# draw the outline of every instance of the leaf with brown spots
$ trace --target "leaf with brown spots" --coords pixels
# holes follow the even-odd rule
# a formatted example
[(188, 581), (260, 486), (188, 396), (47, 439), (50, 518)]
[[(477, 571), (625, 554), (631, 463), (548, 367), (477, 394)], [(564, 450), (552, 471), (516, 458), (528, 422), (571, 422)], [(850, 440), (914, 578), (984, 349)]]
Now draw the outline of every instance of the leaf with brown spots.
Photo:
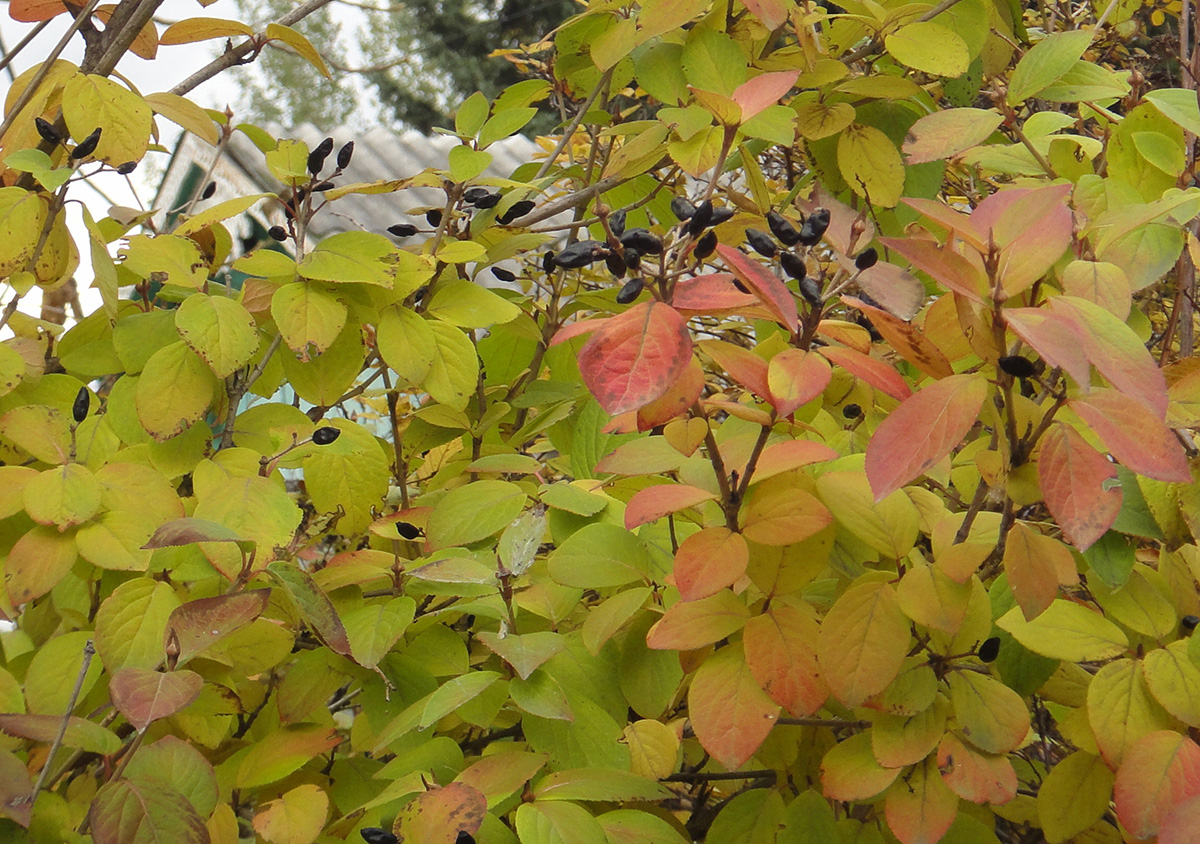
[(442, 788), (436, 788), (420, 794), (410, 802), (398, 813), (393, 829), (399, 844), (456, 844), (461, 831), (473, 836), (477, 833), (487, 810), (487, 798), (476, 788), (461, 782), (453, 782)]

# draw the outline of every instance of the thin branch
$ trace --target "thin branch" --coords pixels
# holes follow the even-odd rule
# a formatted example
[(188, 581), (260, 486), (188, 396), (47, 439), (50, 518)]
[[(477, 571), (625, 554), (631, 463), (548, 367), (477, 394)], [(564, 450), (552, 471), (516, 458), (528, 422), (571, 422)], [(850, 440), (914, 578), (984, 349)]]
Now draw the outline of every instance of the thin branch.
[(77, 679), (58, 730), (48, 752), (47, 757), (29, 799), (31, 803), (36, 800), (38, 794), (44, 785), (55, 754), (61, 745), (72, 713), (78, 701), (86, 675), (96, 651), (92, 640), (88, 638), (83, 649), (83, 657)]
[[(8, 68), (11, 63), (23, 49), (49, 25), (50, 21), (49, 19), (40, 22), (23, 38), (14, 47), (11, 51), (7, 51), (0, 60), (0, 70)], [(10, 76), (15, 81), (12, 70), (9, 70)]]
[(593, 103), (608, 86), (611, 80), (613, 69), (611, 68), (603, 73), (595, 87), (578, 110), (575, 116), (565, 130), (555, 148), (531, 181), (536, 181), (546, 175), (553, 166), (558, 157), (567, 146)]
[(673, 774), (661, 779), (662, 782), (696, 782), (742, 780), (753, 780), (773, 778), (777, 778), (778, 772), (774, 770), (755, 770), (739, 772), (702, 772)]

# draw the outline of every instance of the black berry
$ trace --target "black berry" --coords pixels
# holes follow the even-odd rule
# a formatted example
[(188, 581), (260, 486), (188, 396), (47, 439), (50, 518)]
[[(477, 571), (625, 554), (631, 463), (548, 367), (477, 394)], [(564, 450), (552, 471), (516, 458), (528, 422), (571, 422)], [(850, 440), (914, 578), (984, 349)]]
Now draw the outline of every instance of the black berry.
[(606, 267), (613, 276), (618, 279), (622, 278), (626, 273), (626, 266), (624, 257), (614, 252), (608, 254), (605, 258)]
[(341, 433), (340, 429), (330, 426), (324, 426), (315, 430), (312, 436), (313, 443), (320, 446), (328, 445), (337, 440)]
[(116, 173), (123, 175), (131, 174), (138, 166), (138, 161), (129, 161), (123, 163), (116, 168)]
[(689, 220), (685, 229), (686, 233), (694, 237), (699, 235), (711, 224), (713, 216), (714, 208), (711, 201), (706, 200), (696, 207), (696, 211)]
[(1001, 641), (999, 637), (991, 637), (983, 642), (979, 647), (977, 653), (980, 660), (985, 663), (991, 663), (996, 659), (999, 653)]
[(389, 832), (381, 828), (365, 828), (359, 831), (361, 836), (368, 844), (397, 844), (398, 840), (396, 836)]
[(805, 262), (798, 256), (790, 252), (781, 252), (780, 259), (781, 266), (788, 276), (798, 281), (802, 280), (806, 277), (807, 273)]
[(855, 419), (862, 415), (862, 408), (857, 404), (852, 403), (844, 406), (842, 412), (844, 417), (848, 419)]
[(473, 187), (465, 190), (463, 194), (463, 201), (467, 204), (473, 205), (491, 193), (486, 188), (478, 187)]
[(571, 244), (556, 256), (555, 263), (565, 269), (575, 269), (588, 266), (607, 253), (603, 243), (592, 240), (584, 240)]
[(877, 250), (873, 247), (869, 247), (855, 257), (855, 265), (858, 270), (861, 271), (871, 268), (878, 262), (878, 255)]
[(414, 235), (417, 231), (416, 226), (409, 224), (397, 224), (386, 228), (389, 233), (398, 238), (406, 238)]
[(86, 386), (82, 386), (79, 391), (73, 403), (72, 410), (73, 420), (78, 424), (83, 422), (86, 418), (88, 414), (90, 406), (90, 392)]
[(619, 238), (625, 233), (627, 213), (625, 209), (621, 209), (609, 216), (608, 221), (609, 229), (615, 237)]
[(211, 181), (204, 189), (201, 195), (201, 200), (206, 200), (211, 198), (216, 193), (217, 185), (215, 181)]
[(440, 226), (443, 217), (443, 213), (442, 209), (431, 209), (426, 213), (425, 217), (428, 224), (435, 227)]
[(1019, 355), (1009, 355), (999, 358), (998, 363), (1001, 370), (1012, 377), (1019, 378), (1030, 378), (1036, 374), (1036, 367), (1032, 361)]
[(747, 241), (753, 250), (763, 256), (769, 258), (774, 257), (777, 251), (775, 243), (768, 234), (758, 229), (748, 228), (745, 232)]
[(709, 225), (713, 227), (717, 226), (731, 219), (736, 212), (731, 206), (714, 209)]
[(828, 209), (819, 208), (807, 217), (799, 233), (798, 242), (806, 246), (816, 245), (824, 235), (831, 221), (831, 215)]
[(709, 230), (699, 239), (693, 252), (693, 256), (698, 260), (703, 260), (710, 256), (715, 250), (718, 240), (715, 230)]
[(421, 533), (420, 529), (410, 523), (401, 521), (396, 523), (396, 528), (399, 535), (405, 539), (412, 540), (418, 537)]
[(344, 169), (350, 164), (353, 154), (355, 145), (353, 141), (349, 141), (339, 149), (336, 160), (337, 167), (340, 171)]
[(624, 251), (626, 268), (634, 270), (639, 269), (641, 262), (641, 253), (636, 249), (627, 246)]
[(333, 138), (327, 137), (318, 144), (309, 154), (307, 161), (307, 168), (309, 173), (314, 176), (318, 175), (322, 169), (326, 159), (333, 149)]
[(671, 210), (678, 220), (682, 222), (690, 219), (696, 213), (696, 207), (685, 197), (677, 196), (672, 199), (670, 205)]
[(503, 282), (513, 282), (516, 278), (515, 273), (501, 267), (492, 267), (491, 270), (492, 274), (499, 280)]
[(814, 307), (820, 307), (822, 304), (822, 289), (820, 283), (815, 279), (811, 277), (806, 277), (799, 280), (799, 286), (800, 292), (805, 301)]
[(502, 200), (502, 195), (498, 193), (489, 193), (474, 202), (476, 209), (489, 209), (495, 207)]
[(35, 125), (38, 132), (42, 139), (53, 145), (57, 145), (61, 143), (62, 137), (50, 122), (40, 117), (35, 117)]
[(627, 248), (632, 247), (642, 254), (656, 255), (661, 254), (663, 246), (660, 238), (644, 228), (635, 228), (626, 232), (620, 239), (621, 244)]
[(618, 293), (616, 298), (617, 304), (629, 304), (636, 300), (644, 288), (644, 282), (640, 277), (636, 277), (629, 280), (621, 289)]
[(268, 230), (268, 236), (274, 240), (280, 242), (286, 241), (288, 237), (288, 232), (283, 226), (275, 225)]
[(512, 205), (502, 214), (497, 219), (500, 224), (507, 225), (516, 220), (524, 216), (534, 209), (535, 203), (530, 200), (520, 200)]
[(73, 160), (77, 160), (85, 158), (91, 155), (97, 148), (102, 133), (102, 129), (98, 127), (75, 147), (69, 156)]
[(548, 274), (554, 271), (556, 264), (556, 257), (554, 251), (548, 251), (543, 254), (541, 265), (544, 272)]
[(772, 234), (782, 243), (786, 246), (792, 246), (800, 241), (800, 233), (783, 215), (776, 211), (771, 211), (766, 216), (766, 220)]
[(1181, 627), (1186, 631), (1190, 632), (1200, 625), (1200, 617), (1193, 615), (1185, 615), (1181, 621)]

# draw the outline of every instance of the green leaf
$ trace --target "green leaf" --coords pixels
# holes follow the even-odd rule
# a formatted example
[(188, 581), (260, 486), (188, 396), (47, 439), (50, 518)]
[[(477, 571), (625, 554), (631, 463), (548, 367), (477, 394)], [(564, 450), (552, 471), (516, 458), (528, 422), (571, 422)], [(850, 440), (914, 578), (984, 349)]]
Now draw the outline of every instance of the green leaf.
[(367, 428), (345, 419), (331, 419), (328, 423), (343, 433), (334, 442), (323, 446), (311, 445), (303, 460), (305, 483), (313, 506), (319, 514), (342, 512), (337, 528), (347, 534), (357, 534), (369, 526), (374, 519), (373, 511), (378, 510), (387, 494), (390, 479), (389, 460), (376, 438)]
[(1166, 88), (1146, 92), (1144, 98), (1152, 104), (1165, 116), (1181, 128), (1195, 135), (1200, 135), (1200, 108), (1194, 91), (1186, 89)]
[(558, 584), (580, 588), (602, 588), (622, 585), (646, 578), (651, 566), (650, 557), (645, 546), (635, 534), (619, 526), (601, 523), (589, 525), (574, 533), (551, 554), (548, 561), (550, 575)]
[(899, 152), (889, 138), (879, 129), (859, 124), (852, 124), (844, 130), (838, 140), (837, 151), (838, 168), (853, 192), (879, 206), (889, 208), (897, 204), (904, 189), (905, 177), (904, 165)]
[(1051, 34), (1039, 42), (1022, 57), (1010, 79), (1006, 101), (1012, 107), (1036, 95), (1057, 81), (1073, 68), (1090, 44), (1094, 33), (1089, 29), (1076, 29)]
[(188, 799), (178, 791), (162, 784), (122, 779), (104, 785), (92, 800), (88, 813), (91, 834), (97, 844), (123, 844), (133, 842), (169, 840), (178, 844), (208, 844), (210, 837), (204, 821)]
[(385, 603), (370, 604), (345, 613), (342, 617), (355, 661), (368, 668), (374, 668), (387, 654), (400, 638), (407, 627), (412, 621), (416, 606), (412, 597), (393, 598)]
[(475, 150), (466, 145), (460, 145), (451, 149), (448, 155), (448, 160), (451, 178), (456, 182), (467, 182), (482, 174), (492, 163), (493, 158), (491, 154), (481, 150)]
[(188, 297), (177, 311), (175, 322), (177, 330), (186, 344), (205, 361), (218, 377), (225, 378), (249, 363), (260, 345), (255, 320), (241, 304), (224, 296), (199, 294)]
[(609, 844), (609, 840), (596, 818), (581, 806), (570, 802), (551, 802), (542, 804), (524, 803), (515, 812), (515, 828), (522, 844)]
[(431, 725), (481, 695), (502, 677), (499, 673), (487, 671), (473, 671), (447, 681), (428, 697), (419, 719), (418, 726), (423, 729)]
[(202, 417), (213, 400), (218, 382), (208, 366), (185, 342), (179, 341), (162, 348), (148, 360), (138, 381), (136, 398), (138, 417), (145, 430), (156, 440), (162, 442), (178, 435)]
[(460, 105), (455, 115), (455, 129), (458, 134), (464, 137), (474, 137), (483, 125), (489, 113), (490, 104), (487, 98), (483, 93), (476, 91)]
[(654, 801), (663, 799), (668, 793), (665, 787), (658, 783), (633, 773), (607, 769), (576, 769), (551, 773), (540, 780), (532, 791), (536, 800), (565, 800), (613, 802)]
[(166, 626), (174, 610), (181, 605), (179, 599), (168, 584), (148, 578), (135, 578), (117, 587), (101, 604), (96, 614), (95, 642), (97, 653), (102, 663), (111, 673), (125, 667), (152, 669), (158, 666), (165, 657), (163, 645)]
[(465, 408), (475, 392), (479, 369), (478, 355), (469, 337), (461, 330), (451, 325), (437, 321), (429, 321), (428, 325), (435, 345), (435, 353), (428, 374), (421, 384), (435, 400), (454, 409), (461, 410)]
[(522, 680), (527, 680), (536, 669), (562, 650), (565, 644), (560, 634), (548, 631), (520, 635), (514, 634), (502, 635), (486, 632), (480, 633), (477, 637), (480, 642), (507, 662)]
[(436, 549), (472, 544), (497, 533), (518, 517), (524, 509), (527, 499), (520, 487), (508, 482), (492, 480), (479, 480), (451, 491), (436, 504), (430, 517), (426, 533), (431, 546)]
[(235, 786), (241, 788), (254, 788), (278, 781), (303, 767), (311, 759), (334, 748), (342, 740), (331, 727), (307, 724), (303, 725), (286, 726), (269, 733), (261, 740), (251, 746), (237, 767), (234, 777)]
[(429, 322), (413, 311), (400, 305), (395, 305), (382, 312), (377, 328), (377, 347), (385, 362), (408, 384), (414, 386), (420, 385), (431, 372), (438, 353), (438, 344)]
[(427, 308), (428, 314), (456, 326), (472, 329), (489, 327), (494, 324), (510, 322), (523, 312), (518, 306), (488, 289), (477, 284), (463, 279), (452, 279), (439, 285)]
[(395, 269), (394, 260), (395, 248), (387, 238), (381, 235), (358, 231), (349, 231), (326, 237), (307, 255), (299, 262), (298, 271), (304, 278), (341, 283), (363, 283), (391, 288)]
[(951, 78), (957, 77), (966, 72), (970, 61), (967, 45), (956, 32), (938, 23), (925, 21), (906, 24), (884, 38), (885, 47), (897, 61), (910, 68), (934, 75)]
[(1074, 602), (1058, 599), (1032, 621), (1026, 621), (1019, 608), (1012, 609), (995, 622), (998, 626), (1013, 635), (1015, 639), (1031, 651), (1051, 658), (1075, 662), (1091, 661), (1108, 659), (1124, 652), (1130, 646), (1127, 637), (1118, 627), (1098, 613)]

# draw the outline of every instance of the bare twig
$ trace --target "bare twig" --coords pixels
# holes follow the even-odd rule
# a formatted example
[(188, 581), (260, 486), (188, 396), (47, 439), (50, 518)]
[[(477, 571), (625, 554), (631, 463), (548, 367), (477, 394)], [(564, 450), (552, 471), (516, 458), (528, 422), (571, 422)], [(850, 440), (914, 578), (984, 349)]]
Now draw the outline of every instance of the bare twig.
[(55, 754), (61, 745), (73, 711), (77, 703), (95, 651), (94, 642), (90, 639), (84, 644), (82, 662), (77, 679), (58, 730), (48, 752), (47, 757), (29, 799), (33, 802), (44, 785)]

